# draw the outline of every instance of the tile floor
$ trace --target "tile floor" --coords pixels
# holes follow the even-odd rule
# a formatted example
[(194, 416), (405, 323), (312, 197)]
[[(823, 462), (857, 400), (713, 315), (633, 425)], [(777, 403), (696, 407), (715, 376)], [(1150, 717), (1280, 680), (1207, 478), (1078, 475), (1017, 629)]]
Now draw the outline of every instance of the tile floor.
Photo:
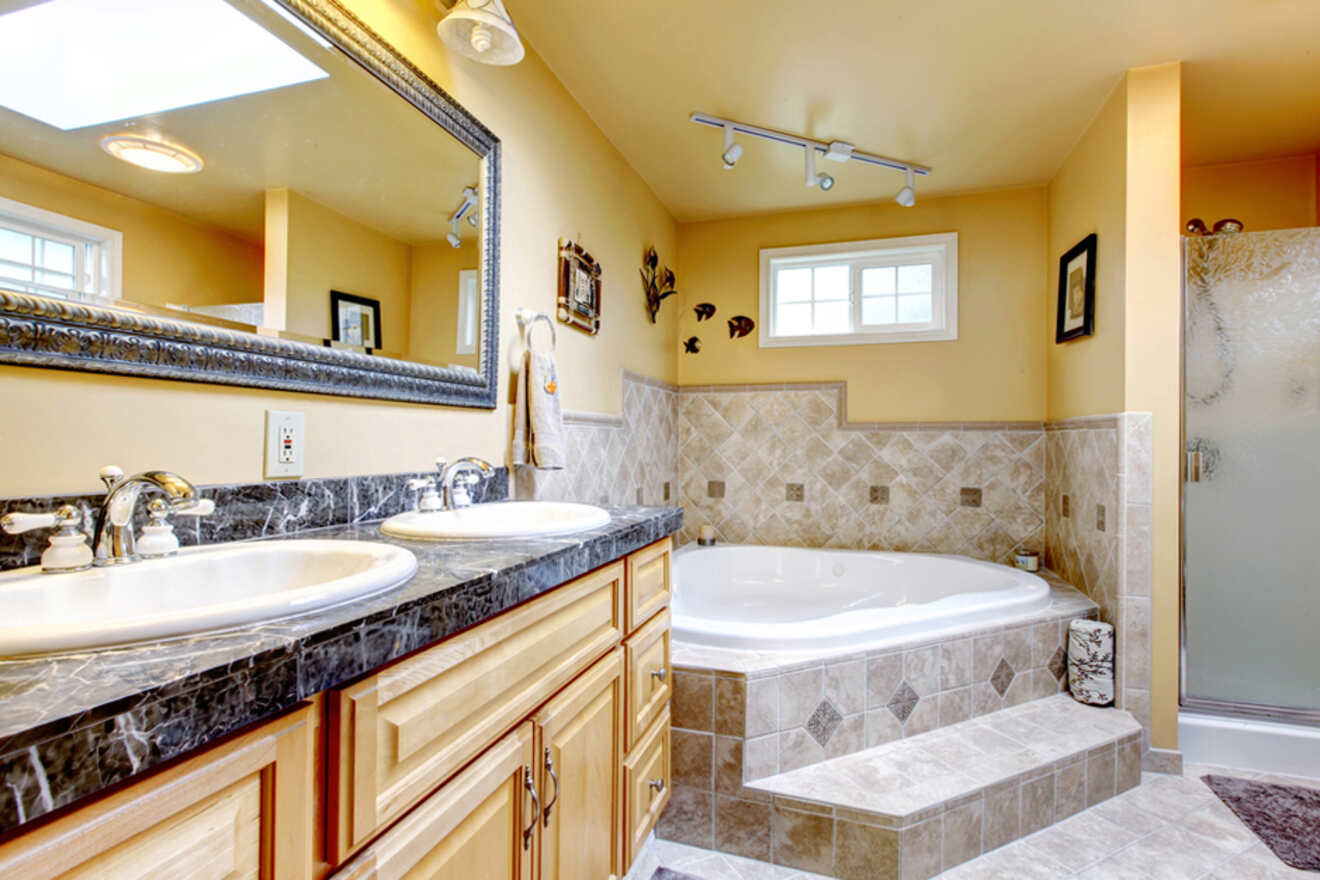
[[(1081, 880), (1283, 880), (1287, 878), (1316, 878), (1316, 874), (1291, 868), (1278, 859), (1198, 778), (1208, 772), (1320, 788), (1320, 779), (1307, 779), (1188, 764), (1182, 777), (1145, 773), (1141, 785), (1051, 827), (938, 875), (944, 880), (1053, 880), (1072, 877)], [(648, 870), (643, 876), (631, 871), (628, 880), (649, 880), (656, 864), (706, 880), (821, 880), (818, 875), (655, 839), (635, 868)]]

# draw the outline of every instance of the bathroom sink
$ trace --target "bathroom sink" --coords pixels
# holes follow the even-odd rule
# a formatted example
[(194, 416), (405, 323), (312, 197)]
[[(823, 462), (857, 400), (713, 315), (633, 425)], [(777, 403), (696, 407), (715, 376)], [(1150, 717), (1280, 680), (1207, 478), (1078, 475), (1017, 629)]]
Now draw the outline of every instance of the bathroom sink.
[(575, 503), (530, 501), (526, 502), (503, 502), (474, 505), (453, 510), (403, 513), (389, 518), (381, 524), (382, 534), (400, 538), (442, 540), (459, 540), (525, 537), (572, 533), (600, 527), (610, 522), (610, 513), (596, 506)]
[(43, 574), (35, 567), (0, 574), (0, 657), (84, 649), (192, 634), (263, 622), (317, 611), (393, 587), (408, 579), (417, 570), (416, 556), (406, 549), (376, 542), (323, 540), (246, 542), (184, 549), (177, 556), (69, 573)]

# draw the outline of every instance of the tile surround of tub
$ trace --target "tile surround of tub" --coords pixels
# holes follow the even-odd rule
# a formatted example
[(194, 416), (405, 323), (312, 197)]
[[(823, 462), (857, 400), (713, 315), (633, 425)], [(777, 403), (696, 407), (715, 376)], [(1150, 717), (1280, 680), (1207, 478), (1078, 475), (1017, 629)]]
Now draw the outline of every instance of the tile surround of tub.
[(678, 389), (672, 385), (626, 370), (622, 372), (620, 416), (609, 416), (587, 413), (565, 413), (564, 443), (568, 466), (562, 470), (544, 471), (522, 466), (515, 469), (517, 496), (522, 499), (569, 501), (610, 505), (672, 505), (678, 503), (678, 450), (677, 421)]
[(1152, 419), (1149, 413), (1130, 412), (1050, 422), (1046, 426), (1046, 564), (1087, 594), (1100, 606), (1101, 619), (1116, 626), (1116, 704), (1135, 715), (1148, 733), (1150, 718), (1152, 523)]
[[(801, 835), (810, 836), (810, 817), (772, 817), (767, 794), (748, 788), (747, 783), (958, 723), (1059, 693), (1065, 687), (1064, 641), (1070, 619), (1096, 615), (1095, 604), (1056, 579), (1051, 608), (1016, 624), (964, 629), (952, 634), (893, 648), (773, 664), (773, 655), (745, 656), (743, 664), (725, 662), (737, 654), (675, 644), (673, 707), (674, 798), (657, 829), (661, 838), (768, 861), (772, 857), (770, 828), (791, 818)], [(745, 666), (741, 671), (692, 665), (703, 659), (714, 664)], [(808, 871), (814, 863), (809, 854), (790, 864)]]
[[(1042, 423), (860, 423), (847, 421), (845, 383), (687, 387), (678, 393), (679, 499), (688, 512), (683, 539), (692, 541), (703, 522), (713, 524), (720, 539), (732, 543), (951, 553), (1008, 563), (1016, 549), (1043, 550), (1045, 531), (1045, 447)], [(710, 492), (712, 482), (722, 484), (723, 493)]]

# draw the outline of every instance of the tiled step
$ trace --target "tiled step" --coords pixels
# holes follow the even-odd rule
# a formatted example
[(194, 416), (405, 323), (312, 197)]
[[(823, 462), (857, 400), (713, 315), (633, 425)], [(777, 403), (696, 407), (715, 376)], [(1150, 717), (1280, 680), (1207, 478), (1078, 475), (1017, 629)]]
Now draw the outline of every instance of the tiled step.
[(771, 798), (774, 863), (838, 877), (874, 880), (922, 880), (1066, 818), (1140, 783), (1141, 726), (1128, 712), (1085, 706), (1064, 693), (813, 765), (745, 783), (749, 792)]

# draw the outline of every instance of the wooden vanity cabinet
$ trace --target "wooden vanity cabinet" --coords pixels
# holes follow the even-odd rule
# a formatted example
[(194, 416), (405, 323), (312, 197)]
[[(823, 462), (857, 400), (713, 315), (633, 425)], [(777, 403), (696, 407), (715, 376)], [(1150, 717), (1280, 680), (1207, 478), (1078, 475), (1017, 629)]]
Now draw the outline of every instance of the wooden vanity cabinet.
[(312, 707), (304, 705), (277, 719), (109, 795), (0, 846), (0, 877), (28, 880), (124, 880), (167, 876), (173, 880), (212, 880), (217, 877), (250, 880), (310, 880), (313, 869), (313, 763), (315, 746)]

